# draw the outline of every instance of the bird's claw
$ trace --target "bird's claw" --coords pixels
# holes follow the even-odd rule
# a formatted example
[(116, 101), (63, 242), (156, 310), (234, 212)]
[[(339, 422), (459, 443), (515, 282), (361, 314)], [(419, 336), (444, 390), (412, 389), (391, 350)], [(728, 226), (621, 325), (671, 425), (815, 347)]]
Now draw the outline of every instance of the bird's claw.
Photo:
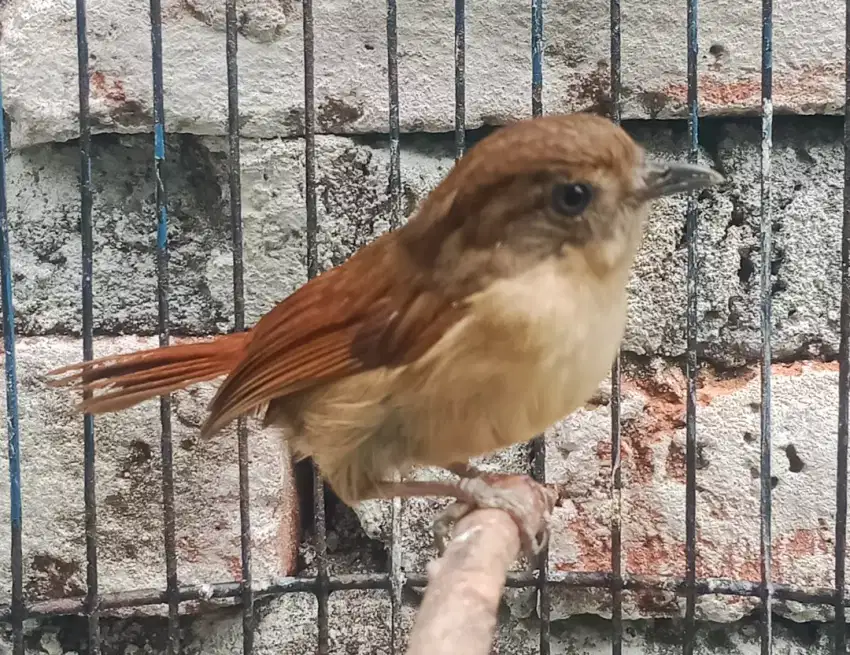
[[(459, 500), (451, 504), (434, 520), (433, 527), (435, 545), (440, 556), (445, 552), (447, 539), (453, 524), (475, 509), (489, 508), (502, 510), (508, 513), (518, 528), (523, 552), (531, 564), (539, 553), (547, 546), (549, 535), (548, 521), (556, 499), (553, 491), (527, 476), (486, 474), (481, 476), (462, 479), (459, 484), (466, 496), (473, 499), (472, 503)], [(543, 508), (543, 520), (540, 528), (536, 529), (536, 518), (540, 510), (540, 504)], [(534, 493), (530, 494), (525, 490), (515, 488), (519, 484), (528, 485)]]

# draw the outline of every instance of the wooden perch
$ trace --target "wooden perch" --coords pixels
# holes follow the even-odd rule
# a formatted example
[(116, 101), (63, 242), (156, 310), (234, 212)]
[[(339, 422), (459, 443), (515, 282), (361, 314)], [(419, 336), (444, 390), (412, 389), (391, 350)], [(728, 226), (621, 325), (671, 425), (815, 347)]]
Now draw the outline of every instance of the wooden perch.
[[(410, 637), (407, 655), (489, 655), (497, 620), (497, 611), (504, 588), (508, 569), (520, 553), (521, 542), (518, 528), (508, 513), (498, 509), (478, 509), (463, 517), (455, 527), (454, 536), (442, 557), (430, 563), (428, 569), (429, 582)], [(554, 492), (523, 475), (500, 478), (496, 483), (528, 497), (527, 506), (534, 508), (533, 517), (539, 530), (547, 523), (556, 498)]]

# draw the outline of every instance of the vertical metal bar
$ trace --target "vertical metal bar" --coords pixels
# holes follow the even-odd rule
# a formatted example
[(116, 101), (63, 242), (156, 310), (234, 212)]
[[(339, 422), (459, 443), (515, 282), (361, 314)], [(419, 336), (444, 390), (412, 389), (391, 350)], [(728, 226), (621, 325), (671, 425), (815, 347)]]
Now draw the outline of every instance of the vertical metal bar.
[(850, 426), (850, 0), (845, 1), (845, 96), (844, 119), (844, 170), (843, 215), (841, 250), (841, 304), (839, 358), (839, 402), (838, 411), (836, 504), (835, 547), (835, 622), (834, 653), (844, 655), (847, 651), (845, 608), (843, 602), (846, 578), (845, 571), (847, 529), (848, 443), (848, 434)]
[[(311, 0), (303, 0), (304, 91), (305, 119), (305, 182), (307, 242), (307, 273), (309, 280), (318, 275), (318, 260), (315, 131), (316, 127), (315, 110), (314, 39), (313, 5)], [(313, 475), (315, 544), (317, 564), (317, 580), (316, 593), (317, 599), (318, 655), (327, 655), (329, 651), (328, 581), (327, 558), (326, 520), (324, 493), (324, 485), (318, 469), (315, 465)]]
[[(80, 176), (81, 214), (80, 224), (82, 256), (82, 316), (83, 360), (88, 361), (93, 359), (93, 246), (91, 160), (91, 132), (89, 102), (90, 84), (88, 69), (89, 56), (87, 39), (86, 6), (85, 0), (76, 0), (77, 51), (78, 56)], [(85, 533), (87, 564), (87, 588), (86, 603), (89, 651), (94, 655), (100, 653), (98, 571), (98, 546), (97, 523), (94, 420), (90, 413), (83, 416), (84, 438), (84, 479)], [(90, 392), (85, 392), (84, 398), (90, 397)]]
[[(226, 53), (228, 96), (229, 174), (229, 185), (233, 259), (234, 328), (236, 332), (245, 330), (244, 274), (243, 255), (243, 226), (241, 200), (240, 141), (237, 50), (237, 13), (236, 0), (226, 0)], [(240, 542), (241, 546), (243, 654), (248, 655), (253, 652), (254, 632), (254, 623), (251, 562), (251, 536), (247, 424), (244, 419), (238, 419), (237, 429), (240, 499)]]
[[(692, 655), (695, 647), (696, 627), (695, 613), (696, 599), (696, 461), (697, 457), (696, 418), (696, 379), (698, 370), (697, 351), (698, 323), (697, 311), (698, 299), (698, 269), (697, 248), (698, 202), (696, 193), (691, 193), (688, 198), (686, 222), (687, 266), (686, 335), (686, 367), (687, 385), (686, 408), (686, 615), (683, 651), (684, 655)], [(687, 62), (689, 162), (697, 163), (699, 148), (698, 52), (698, 0), (687, 0)]]
[[(154, 133), (154, 162), (157, 233), (157, 295), (159, 346), (168, 346), (170, 333), (169, 304), (168, 296), (169, 292), (167, 199), (163, 176), (163, 166), (165, 159), (165, 128), (163, 74), (162, 17), (160, 0), (150, 0)], [(180, 652), (179, 605), (176, 551), (171, 406), (171, 395), (160, 397), (160, 406), (164, 547), (165, 553), (168, 614), (167, 654), (174, 655)]]
[(543, 34), (543, 0), (531, 0), (531, 39), (532, 61), (532, 116), (541, 116), (543, 112), (542, 92), (543, 80), (543, 49), (544, 45)]
[[(543, 23), (543, 0), (531, 0), (531, 33), (532, 79), (531, 93), (532, 114), (535, 118), (543, 115), (542, 89), (543, 83), (543, 60), (544, 46)], [(548, 558), (549, 550), (547, 545), (539, 555), (538, 563), (538, 583), (540, 622), (539, 649), (540, 655), (550, 655), (550, 637), (551, 629), (550, 620), (551, 604), (548, 583)], [(545, 482), (546, 443), (544, 435), (539, 435), (532, 443), (532, 472), (535, 479), (540, 482)]]
[(772, 538), (771, 534), (772, 512), (771, 446), (772, 429), (771, 420), (771, 370), (772, 294), (771, 271), (772, 265), (771, 164), (773, 108), (772, 107), (772, 37), (773, 17), (772, 0), (762, 0), (762, 62), (761, 79), (762, 113), (760, 190), (760, 247), (761, 251), (760, 274), (761, 333), (762, 341), (761, 366), (760, 442), (761, 449), (760, 480), (760, 501), (761, 535), (760, 544), (762, 616), (760, 642), (762, 655), (772, 654), (772, 590), (771, 568)]
[[(612, 599), (612, 655), (621, 655), (623, 634), (622, 612), (622, 479), (620, 402), (621, 398), (621, 357), (618, 351), (611, 373), (611, 412), (612, 474), (612, 500), (615, 506), (612, 514), (611, 537), (611, 553), (612, 577), (611, 591)], [(610, 89), (612, 104), (612, 120), (619, 125), (621, 118), (621, 23), (620, 0), (610, 0)]]
[(466, 47), (466, 21), (465, 16), (466, 0), (455, 0), (455, 128), (455, 150), (456, 160), (461, 158), (465, 151), (465, 85), (466, 67), (465, 63)]
[(389, 187), (391, 203), (390, 224), (391, 229), (397, 228), (400, 223), (400, 162), (399, 139), (400, 131), (399, 112), (398, 75), (398, 43), (397, 20), (397, 7), (396, 0), (387, 0), (387, 49), (389, 100), (390, 165), (390, 172)]
[(318, 275), (318, 259), (316, 185), (315, 143), (315, 130), (316, 126), (315, 111), (314, 50), (314, 33), (312, 0), (303, 0), (303, 36), (304, 58), (305, 146), (305, 190), (307, 219), (307, 274), (309, 280)]
[(611, 73), (610, 82), (610, 89), (612, 109), (612, 120), (619, 125), (621, 121), (621, 17), (620, 0), (610, 0), (610, 69)]
[(0, 286), (2, 290), (2, 310), (6, 396), (6, 422), (9, 466), (10, 501), (10, 520), (11, 536), (10, 553), (12, 582), (11, 617), (13, 636), (12, 655), (24, 655), (23, 622), (25, 610), (23, 596), (22, 531), (22, 509), (20, 455), (20, 440), (15, 343), (15, 319), (12, 287), (13, 289), (7, 206), (6, 179), (6, 137), (2, 93), (2, 84), (0, 81)]
[(318, 642), (317, 655), (329, 655), (329, 613), (328, 602), (329, 592), (328, 585), (326, 522), (324, 492), (324, 485), (318, 467), (314, 466), (314, 509), (315, 543), (317, 566), (317, 583), (316, 588), (317, 606)]
[[(390, 207), (389, 224), (391, 229), (397, 228), (401, 222), (400, 130), (398, 76), (398, 43), (397, 4), (396, 0), (387, 0), (387, 44), (389, 112), (390, 162), (389, 181)], [(394, 497), (391, 502), (391, 546), (390, 551), (391, 619), (390, 654), (395, 655), (397, 639), (400, 627), (402, 596), (404, 585), (404, 573), (402, 567), (401, 544), (401, 526), (402, 498)]]

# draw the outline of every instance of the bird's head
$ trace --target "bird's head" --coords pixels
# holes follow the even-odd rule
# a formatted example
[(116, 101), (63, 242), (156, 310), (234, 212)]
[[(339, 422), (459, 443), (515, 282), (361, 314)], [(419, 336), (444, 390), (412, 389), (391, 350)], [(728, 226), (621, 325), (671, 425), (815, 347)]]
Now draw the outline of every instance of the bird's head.
[(682, 163), (648, 162), (642, 149), (623, 129), (607, 119), (589, 114), (554, 115), (521, 121), (498, 130), (474, 145), (422, 205), (423, 225), (410, 231), (425, 234), (426, 223), (450, 250), (467, 252), (502, 246), (529, 260), (552, 255), (583, 259), (590, 270), (600, 275), (629, 269), (640, 243), (643, 227), (652, 201), (663, 196), (709, 187), (724, 181), (721, 175), (708, 167)]

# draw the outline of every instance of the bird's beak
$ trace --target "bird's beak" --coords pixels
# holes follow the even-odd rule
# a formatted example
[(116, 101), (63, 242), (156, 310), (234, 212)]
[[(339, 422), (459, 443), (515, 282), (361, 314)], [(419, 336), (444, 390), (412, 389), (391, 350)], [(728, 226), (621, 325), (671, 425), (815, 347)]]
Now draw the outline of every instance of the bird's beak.
[(697, 164), (649, 162), (644, 165), (642, 173), (643, 184), (642, 193), (644, 199), (648, 200), (674, 194), (710, 187), (723, 182), (724, 178), (720, 173), (708, 167)]

